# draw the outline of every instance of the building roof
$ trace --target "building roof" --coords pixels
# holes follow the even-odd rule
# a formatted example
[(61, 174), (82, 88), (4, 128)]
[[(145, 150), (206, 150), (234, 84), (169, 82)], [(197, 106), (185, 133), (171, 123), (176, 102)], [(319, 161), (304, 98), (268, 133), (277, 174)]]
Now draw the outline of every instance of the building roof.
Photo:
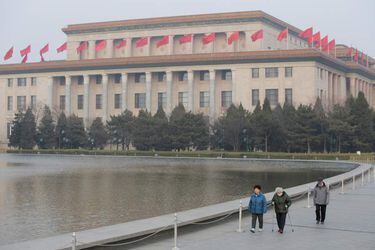
[(179, 26), (189, 26), (193, 25), (231, 23), (262, 21), (266, 22), (281, 29), (288, 27), (291, 33), (298, 34), (301, 30), (287, 23), (264, 12), (259, 10), (255, 11), (229, 12), (225, 13), (203, 14), (178, 16), (135, 19), (116, 21), (100, 22), (77, 24), (69, 25), (61, 30), (67, 34), (74, 34), (98, 32), (104, 32), (120, 30), (125, 30), (142, 29)]
[(224, 65), (223, 68), (230, 68), (229, 64), (254, 63), (281, 62), (316, 61), (347, 73), (354, 72), (366, 76), (367, 78), (375, 80), (375, 72), (361, 65), (350, 63), (346, 63), (341, 60), (332, 57), (316, 49), (307, 48), (309, 49), (281, 50), (253, 51), (243, 52), (225, 52), (221, 53), (189, 54), (137, 57), (130, 57), (98, 59), (76, 60), (49, 61), (43, 62), (19, 64), (10, 64), (0, 65), (0, 75), (30, 73), (56, 72), (56, 75), (64, 75), (63, 72), (70, 71), (97, 70), (119, 69), (119, 71), (129, 69), (149, 67), (180, 66), (211, 65)]

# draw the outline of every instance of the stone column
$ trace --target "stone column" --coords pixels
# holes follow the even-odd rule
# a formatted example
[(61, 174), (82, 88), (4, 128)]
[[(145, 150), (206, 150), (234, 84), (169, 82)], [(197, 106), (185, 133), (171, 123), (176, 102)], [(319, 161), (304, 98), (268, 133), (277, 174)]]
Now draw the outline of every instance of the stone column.
[(127, 109), (129, 109), (128, 96), (128, 74), (126, 73), (122, 73), (121, 75), (122, 93), (122, 110), (125, 111)]
[(106, 49), (106, 53), (105, 58), (113, 58), (113, 39), (108, 39), (107, 42)]
[(237, 92), (236, 75), (236, 71), (233, 69), (231, 69), (232, 75), (232, 103), (235, 105), (239, 105), (240, 101), (238, 99)]
[(53, 110), (53, 94), (54, 96), (53, 88), (53, 84), (54, 78), (52, 77), (48, 77), (48, 82), (47, 89), (48, 87), (47, 103), (47, 107), (48, 105), (50, 109)]
[(329, 108), (331, 107), (333, 102), (332, 99), (332, 73), (328, 73), (328, 79), (327, 77), (328, 81), (328, 104)]
[(355, 97), (355, 86), (356, 88), (355, 83), (355, 78), (351, 77), (350, 80), (350, 92), (353, 97)]
[(146, 72), (146, 108), (148, 112), (151, 112), (151, 94), (152, 88), (151, 83), (152, 73), (150, 72)]
[(188, 70), (187, 72), (188, 76), (188, 110), (192, 112), (194, 112), (194, 72), (192, 70)]
[(127, 43), (125, 47), (125, 56), (127, 57), (131, 57), (132, 55), (132, 38), (128, 38), (127, 41)]
[(88, 127), (89, 119), (89, 100), (90, 96), (89, 75), (85, 75), (83, 76), (84, 86), (84, 123), (86, 129)]
[(210, 95), (209, 96), (210, 104), (209, 113), (210, 123), (213, 124), (215, 120), (216, 110), (216, 87), (215, 78), (216, 80), (215, 70), (210, 70), (209, 73), (210, 83), (209, 87), (209, 91)]
[(173, 90), (172, 73), (171, 71), (167, 71), (166, 74), (167, 89), (166, 93), (167, 97), (167, 102), (166, 113), (169, 114), (172, 112), (173, 106), (172, 108), (173, 102), (173, 98), (172, 92)]
[(95, 46), (95, 40), (92, 40), (88, 41), (88, 59), (95, 59), (95, 53), (96, 55)]
[(173, 55), (174, 51), (174, 36), (172, 35), (169, 36), (168, 52), (169, 55)]
[(65, 78), (65, 110), (66, 116), (70, 116), (71, 114), (71, 77), (68, 75), (66, 75)]
[(103, 105), (103, 123), (105, 123), (108, 119), (108, 76), (107, 74), (103, 74), (102, 77), (102, 87)]

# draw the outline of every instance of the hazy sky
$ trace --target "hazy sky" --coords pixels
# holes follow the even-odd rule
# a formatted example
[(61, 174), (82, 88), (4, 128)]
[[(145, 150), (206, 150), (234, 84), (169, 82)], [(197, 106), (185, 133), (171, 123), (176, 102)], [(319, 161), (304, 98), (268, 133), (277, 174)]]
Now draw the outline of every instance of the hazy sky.
[(322, 35), (328, 34), (330, 38), (335, 38), (336, 42), (354, 46), (373, 57), (375, 56), (375, 0), (0, 0), (0, 64), (4, 63), (3, 58), (5, 53), (11, 46), (15, 46), (15, 52), (12, 60), (7, 61), (7, 63), (17, 63), (21, 61), (19, 50), (30, 44), (32, 45), (32, 53), (29, 61), (39, 61), (39, 49), (48, 42), (50, 43), (50, 53), (46, 56), (46, 60), (59, 59), (65, 59), (65, 52), (58, 56), (54, 49), (65, 41), (65, 35), (60, 29), (69, 24), (151, 17), (237, 11), (262, 10), (301, 29), (313, 26), (315, 31), (320, 30)]

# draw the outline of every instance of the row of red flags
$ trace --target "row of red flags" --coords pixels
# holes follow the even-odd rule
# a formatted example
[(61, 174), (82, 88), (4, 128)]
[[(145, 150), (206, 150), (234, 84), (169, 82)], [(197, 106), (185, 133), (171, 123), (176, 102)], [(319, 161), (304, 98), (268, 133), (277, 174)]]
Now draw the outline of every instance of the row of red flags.
[[(320, 32), (313, 33), (313, 28), (310, 27), (300, 33), (299, 37), (307, 40), (311, 47), (319, 48), (323, 51), (328, 52), (336, 48), (335, 38), (328, 42), (328, 36), (326, 36), (321, 39)], [(216, 33), (212, 33), (202, 36), (202, 42), (205, 45), (211, 43), (216, 39)], [(28, 55), (31, 51), (31, 44), (19, 52), (23, 58), (21, 63), (25, 63), (28, 59)], [(136, 48), (139, 48), (148, 45), (149, 41), (149, 37), (143, 37), (138, 39), (135, 43)], [(230, 46), (235, 41), (239, 40), (240, 36), (238, 31), (231, 33), (226, 41)], [(263, 38), (263, 28), (251, 34), (251, 40), (254, 42)], [(290, 29), (286, 28), (279, 33), (277, 40), (281, 42), (288, 37)], [(182, 44), (192, 42), (193, 36), (192, 34), (188, 34), (179, 38), (179, 43)], [(107, 47), (107, 40), (101, 40), (95, 44), (95, 50), (100, 51)], [(170, 36), (165, 36), (156, 43), (156, 48), (169, 44)], [(86, 41), (80, 43), (76, 49), (77, 55), (88, 48), (88, 42)], [(49, 44), (46, 44), (40, 51), (41, 62), (45, 60), (43, 55), (49, 51)], [(127, 42), (127, 39), (121, 39), (114, 48), (119, 49), (126, 46)], [(14, 47), (11, 47), (5, 55), (4, 58), (4, 62), (13, 56)], [(66, 42), (56, 49), (57, 53), (60, 53), (67, 50), (67, 44)], [(354, 60), (358, 62), (358, 50), (354, 55)], [(364, 60), (364, 56), (362, 52), (362, 60)], [(350, 51), (350, 57), (352, 54)]]

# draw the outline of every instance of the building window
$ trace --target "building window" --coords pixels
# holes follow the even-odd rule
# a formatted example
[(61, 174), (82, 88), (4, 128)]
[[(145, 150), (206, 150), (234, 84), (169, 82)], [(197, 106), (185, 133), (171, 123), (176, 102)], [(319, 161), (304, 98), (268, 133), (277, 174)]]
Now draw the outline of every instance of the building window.
[(259, 89), (252, 89), (252, 106), (256, 106), (259, 102)]
[(293, 75), (293, 68), (291, 67), (285, 67), (285, 77), (292, 77)]
[(26, 78), (17, 78), (17, 84), (19, 87), (23, 87), (26, 86)]
[(17, 110), (22, 111), (26, 110), (26, 96), (17, 96)]
[(60, 95), (59, 100), (59, 104), (60, 110), (65, 110), (66, 103), (66, 99), (65, 95)]
[(12, 131), (12, 123), (7, 123), (7, 139), (9, 139), (11, 135)]
[(178, 95), (178, 102), (179, 106), (181, 104), (186, 108), (188, 104), (188, 92), (179, 92)]
[(178, 81), (182, 81), (181, 82), (183, 81), (187, 81), (188, 80), (188, 76), (187, 72), (178, 72)]
[(84, 77), (82, 76), (77, 76), (77, 84), (79, 85), (83, 85), (84, 83)]
[(96, 85), (97, 84), (102, 84), (102, 75), (96, 75), (94, 77)]
[(221, 94), (221, 106), (225, 108), (228, 108), (232, 103), (232, 91), (222, 91)]
[(78, 110), (82, 110), (83, 108), (84, 100), (84, 96), (82, 95), (78, 95), (77, 98), (77, 108)]
[(159, 72), (157, 73), (158, 81), (158, 82), (162, 82), (166, 81), (166, 73), (164, 72)]
[(222, 70), (221, 72), (221, 76), (222, 80), (226, 80), (228, 81), (232, 80), (232, 71), (230, 70)]
[(121, 82), (121, 74), (115, 74), (114, 77), (114, 83), (116, 84), (120, 84)]
[(285, 103), (286, 103), (290, 105), (294, 104), (293, 103), (292, 89), (291, 88), (287, 88), (286, 90), (285, 88)]
[(320, 79), (323, 79), (323, 69), (320, 69)]
[(13, 87), (13, 79), (12, 78), (9, 78), (7, 79), (8, 87)]
[(204, 92), (200, 92), (200, 108), (210, 107), (209, 106), (209, 100), (210, 102), (209, 97), (210, 99), (209, 92), (207, 91), (202, 91)]
[(65, 86), (66, 82), (66, 81), (65, 77), (57, 77), (57, 80), (60, 86)]
[(8, 96), (7, 99), (7, 110), (9, 111), (13, 111), (13, 96)]
[(121, 99), (122, 95), (120, 94), (115, 94), (114, 97), (114, 108), (116, 109), (120, 109), (122, 105), (122, 101)]
[(275, 106), (278, 104), (278, 89), (266, 89), (266, 97), (270, 104), (270, 105)]
[(36, 96), (34, 95), (32, 95), (30, 101), (30, 107), (35, 110), (36, 108), (36, 103), (37, 105), (36, 101), (37, 102), (36, 100)]
[(268, 78), (274, 78), (278, 77), (278, 68), (276, 67), (272, 67), (268, 68), (265, 68), (265, 77)]
[(145, 83), (146, 81), (146, 77), (145, 73), (135, 73), (135, 83)]
[(35, 77), (31, 77), (31, 86), (36, 86), (37, 84), (37, 78)]
[(259, 78), (259, 68), (252, 68), (252, 78)]
[(140, 109), (144, 109), (146, 106), (146, 94), (144, 93), (136, 93), (135, 96), (135, 108)]
[(160, 108), (160, 107), (164, 109), (166, 108), (167, 100), (167, 96), (165, 92), (159, 92), (158, 95), (158, 108)]
[(209, 81), (209, 71), (201, 71), (199, 72), (200, 76), (200, 81)]
[(96, 109), (102, 109), (102, 94), (96, 94)]

